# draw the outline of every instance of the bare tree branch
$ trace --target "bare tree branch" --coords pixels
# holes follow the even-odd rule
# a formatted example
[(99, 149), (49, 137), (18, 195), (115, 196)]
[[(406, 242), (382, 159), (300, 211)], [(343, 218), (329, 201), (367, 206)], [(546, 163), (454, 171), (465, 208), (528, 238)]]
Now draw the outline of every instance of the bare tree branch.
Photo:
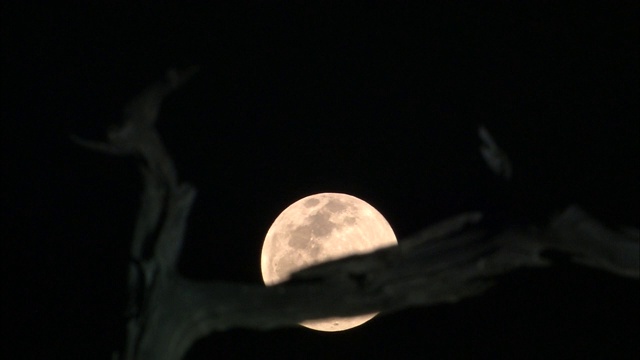
[(478, 135), (483, 144), (480, 148), (480, 152), (482, 157), (493, 172), (497, 175), (504, 177), (506, 180), (510, 180), (512, 175), (512, 166), (508, 156), (497, 144), (489, 132), (484, 125), (480, 125), (478, 129)]
[[(181, 277), (176, 271), (188, 215), (196, 193), (193, 187), (179, 182), (174, 166), (154, 126), (163, 98), (194, 74), (194, 68), (182, 72), (170, 71), (165, 81), (154, 84), (128, 105), (123, 125), (109, 132), (107, 143), (73, 139), (84, 147), (108, 153), (136, 155), (144, 160), (142, 167), (144, 189), (131, 249), (132, 263), (129, 276), (130, 304), (126, 346), (120, 359), (176, 360), (181, 358), (196, 340), (212, 332), (234, 328), (271, 329), (296, 325), (303, 320), (356, 315), (378, 311), (383, 315), (414, 306), (428, 306), (478, 295), (491, 286), (496, 276), (521, 267), (540, 267), (550, 265), (541, 255), (544, 250), (553, 249), (571, 253), (578, 263), (632, 278), (639, 278), (638, 231), (616, 232), (605, 227), (576, 207), (571, 207), (553, 220), (547, 228), (511, 230), (489, 233), (481, 225), (482, 214), (475, 212), (461, 214), (400, 241), (398, 246), (378, 250), (369, 254), (353, 256), (313, 266), (293, 274), (290, 280), (272, 287), (254, 284), (214, 282), (195, 282)], [(497, 148), (487, 133), (483, 135), (489, 147)]]

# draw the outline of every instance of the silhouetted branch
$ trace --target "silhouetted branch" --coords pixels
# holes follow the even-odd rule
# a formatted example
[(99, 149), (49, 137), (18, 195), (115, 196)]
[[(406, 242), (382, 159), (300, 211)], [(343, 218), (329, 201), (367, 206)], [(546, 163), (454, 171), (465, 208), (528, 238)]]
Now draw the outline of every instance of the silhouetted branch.
[[(553, 249), (573, 254), (576, 262), (623, 276), (639, 278), (639, 241), (637, 232), (615, 232), (602, 225), (575, 206), (556, 217), (546, 229), (507, 230), (488, 234), (482, 227), (482, 214), (475, 212), (461, 214), (399, 241), (397, 246), (316, 265), (293, 274), (289, 281), (268, 288), (262, 285), (218, 282), (195, 282), (181, 277), (176, 271), (188, 215), (196, 193), (193, 187), (179, 182), (174, 166), (154, 126), (163, 99), (191, 76), (195, 70), (189, 69), (183, 72), (170, 71), (165, 81), (154, 84), (128, 105), (123, 125), (109, 132), (107, 142), (103, 143), (74, 139), (83, 146), (112, 154), (136, 155), (143, 159), (142, 169), (144, 189), (131, 249), (132, 263), (130, 271), (130, 319), (127, 326), (127, 341), (121, 359), (177, 360), (181, 358), (196, 340), (212, 332), (234, 328), (271, 329), (296, 325), (302, 320), (355, 315), (379, 311), (384, 315), (413, 306), (428, 306), (478, 295), (491, 286), (495, 276), (525, 266), (534, 267), (549, 266), (549, 261), (540, 255), (544, 250)], [(495, 153), (497, 148), (486, 131), (484, 139)], [(509, 177), (510, 166), (502, 174)]]

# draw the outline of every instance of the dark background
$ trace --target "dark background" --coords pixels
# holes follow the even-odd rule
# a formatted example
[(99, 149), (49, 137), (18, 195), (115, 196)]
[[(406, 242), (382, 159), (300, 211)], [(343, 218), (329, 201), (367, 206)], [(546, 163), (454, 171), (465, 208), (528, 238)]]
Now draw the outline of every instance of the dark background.
[[(110, 124), (119, 122), (124, 104), (171, 67), (200, 65), (198, 76), (165, 101), (158, 125), (183, 179), (199, 188), (181, 263), (181, 272), (189, 278), (260, 283), (259, 256), (264, 235), (273, 220), (287, 205), (306, 195), (325, 191), (350, 193), (372, 204), (386, 217), (400, 239), (436, 221), (466, 210), (483, 210), (496, 226), (540, 224), (569, 204), (578, 204), (611, 227), (638, 226), (639, 43), (638, 8), (636, 1), (590, 2), (543, 1), (451, 2), (431, 6), (353, 1), (338, 6), (327, 2), (302, 5), (273, 1), (226, 5), (185, 2), (181, 5), (163, 5), (152, 2), (113, 1), (106, 5), (2, 3), (2, 129), (2, 186), (3, 324), (9, 345), (25, 356), (52, 359), (107, 359), (123, 342), (128, 251), (141, 185), (135, 160), (95, 154), (72, 144), (69, 134), (101, 140)], [(558, 255), (554, 269), (519, 271), (504, 277), (486, 295), (456, 304), (409, 310), (376, 319), (354, 330), (338, 333), (321, 333), (296, 328), (266, 332), (238, 330), (214, 334), (194, 345), (188, 359), (243, 358), (635, 358), (639, 352), (639, 282), (571, 265)], [(513, 161), (514, 175), (509, 184), (490, 172), (478, 153), (477, 125), (484, 123)]]

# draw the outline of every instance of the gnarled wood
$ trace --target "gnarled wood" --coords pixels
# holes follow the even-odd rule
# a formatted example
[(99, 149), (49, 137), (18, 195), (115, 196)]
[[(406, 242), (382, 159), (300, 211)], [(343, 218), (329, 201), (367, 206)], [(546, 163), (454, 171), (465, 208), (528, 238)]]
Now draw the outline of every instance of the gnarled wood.
[(287, 282), (268, 288), (262, 285), (218, 282), (195, 282), (182, 277), (175, 271), (185, 233), (187, 218), (196, 193), (192, 186), (180, 182), (171, 159), (154, 125), (163, 99), (196, 72), (192, 67), (184, 71), (170, 71), (165, 80), (154, 84), (127, 106), (124, 123), (109, 132), (107, 142), (102, 143), (73, 138), (77, 142), (91, 149), (113, 154), (135, 155), (143, 159), (142, 170), (144, 185), (140, 208), (131, 248), (132, 265), (130, 271), (130, 304), (126, 346), (119, 358), (147, 360), (176, 360), (182, 358), (195, 341), (212, 332), (234, 328), (271, 329), (296, 325), (299, 321), (334, 316), (347, 316), (379, 311), (384, 315), (412, 306), (428, 306), (478, 295), (492, 285), (492, 278), (517, 268), (549, 266), (549, 262), (541, 256), (543, 250), (553, 249), (570, 253), (578, 263), (628, 277), (639, 278), (639, 242), (637, 230), (622, 232), (610, 230), (576, 207), (571, 207), (554, 219), (546, 229), (506, 230), (487, 234), (481, 223), (482, 214), (475, 212), (461, 214), (399, 241), (399, 246), (328, 262), (298, 272)]

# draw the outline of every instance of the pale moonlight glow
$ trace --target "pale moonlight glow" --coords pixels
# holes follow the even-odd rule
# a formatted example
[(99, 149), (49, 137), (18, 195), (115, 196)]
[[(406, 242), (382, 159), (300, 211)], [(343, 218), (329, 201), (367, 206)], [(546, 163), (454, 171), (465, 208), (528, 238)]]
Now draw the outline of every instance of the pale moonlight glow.
[[(397, 240), (391, 226), (376, 209), (364, 201), (353, 196), (339, 193), (320, 193), (300, 199), (285, 209), (276, 219), (268, 231), (263, 245), (261, 257), (261, 267), (263, 279), (266, 285), (273, 285), (287, 280), (291, 273), (315, 264), (355, 254), (367, 253), (380, 248), (397, 245)], [(300, 323), (305, 327), (322, 331), (339, 331), (349, 329), (360, 325), (374, 317), (378, 313), (373, 313), (352, 317), (337, 317), (318, 320), (310, 320)]]

